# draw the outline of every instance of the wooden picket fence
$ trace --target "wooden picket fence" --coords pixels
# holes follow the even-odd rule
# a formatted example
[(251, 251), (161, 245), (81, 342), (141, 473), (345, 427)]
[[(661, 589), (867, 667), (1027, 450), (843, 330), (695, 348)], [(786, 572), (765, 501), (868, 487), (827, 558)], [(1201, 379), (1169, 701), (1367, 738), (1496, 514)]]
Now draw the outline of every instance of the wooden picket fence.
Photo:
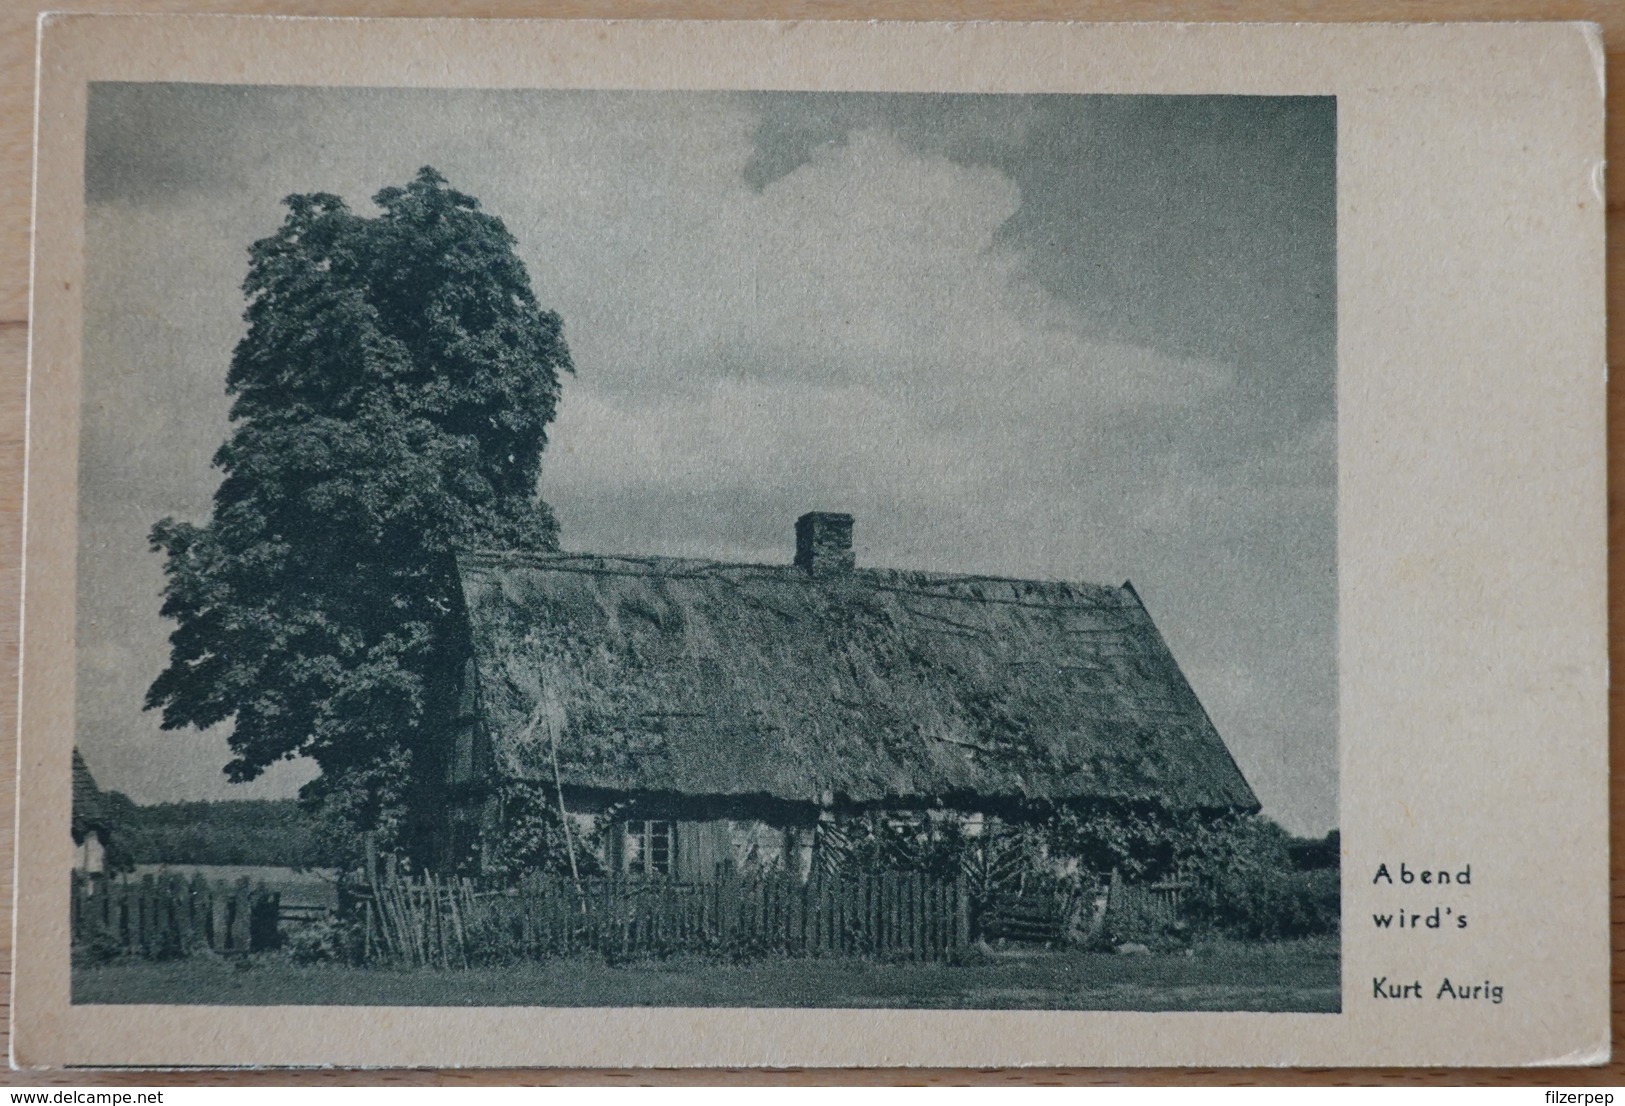
[(76, 872), (72, 874), (70, 933), (75, 948), (94, 949), (101, 955), (126, 955), (159, 960), (210, 951), (217, 953), (246, 953), (275, 947), (279, 942), (278, 921), (280, 894), (242, 878), (234, 884), (206, 880), (199, 874), (190, 879), (178, 874), (133, 878)]
[(623, 878), (574, 879), (534, 873), (512, 888), (482, 890), (471, 881), (380, 874), (365, 888), (348, 888), (340, 912), (360, 922), (362, 960), (450, 968), (593, 953), (614, 957), (705, 955), (863, 956), (890, 959), (943, 960), (969, 942), (969, 906), (957, 881), (934, 880), (917, 873), (881, 873), (818, 879), (805, 883), (785, 877), (742, 878), (723, 868), (713, 882), (695, 883)]
[(1109, 885), (1106, 910), (1111, 917), (1158, 925), (1167, 925), (1179, 919), (1183, 908), (1186, 886), (1182, 882), (1170, 881), (1147, 884), (1134, 884), (1121, 880), (1114, 872)]
[(1069, 917), (1069, 903), (1056, 894), (1004, 892), (989, 895), (982, 903), (975, 928), (981, 938), (989, 942), (1011, 942), (1048, 945), (1062, 942)]

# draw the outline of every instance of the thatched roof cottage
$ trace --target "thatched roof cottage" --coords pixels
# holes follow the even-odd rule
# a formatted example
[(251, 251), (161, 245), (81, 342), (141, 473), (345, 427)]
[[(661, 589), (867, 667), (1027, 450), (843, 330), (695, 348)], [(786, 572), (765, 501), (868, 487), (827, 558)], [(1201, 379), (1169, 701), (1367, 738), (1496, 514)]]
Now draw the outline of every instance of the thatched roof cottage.
[(526, 778), (557, 786), (569, 811), (617, 818), (606, 862), (626, 870), (704, 879), (717, 863), (769, 856), (793, 863), (819, 818), (862, 811), (948, 810), (976, 816), (1038, 805), (1156, 797), (1177, 808), (1257, 810), (1258, 803), (1133, 587), (856, 568), (850, 516), (814, 512), (797, 521), (794, 564), (768, 566), (650, 557), (501, 553), (466, 555), (459, 563), (472, 640), (462, 725), (449, 775), (462, 835), (492, 815), (484, 800), (494, 779)]

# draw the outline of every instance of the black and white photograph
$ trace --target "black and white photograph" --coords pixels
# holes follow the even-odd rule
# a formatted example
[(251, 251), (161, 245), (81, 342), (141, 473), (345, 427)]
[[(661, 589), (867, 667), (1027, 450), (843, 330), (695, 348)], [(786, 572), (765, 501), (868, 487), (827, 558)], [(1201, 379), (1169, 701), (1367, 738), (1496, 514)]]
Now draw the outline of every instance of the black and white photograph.
[(1604, 140), (1597, 29), (1584, 24), (1405, 26), (365, 19), (72, 15), (42, 19), (23, 511), (12, 1059), (19, 1066), (1037, 1071), (1135, 1067), (1595, 1065), (1610, 1057)]
[(75, 1004), (670, 1006), (1331, 1012), (1340, 1008), (1336, 638), (1336, 100), (1323, 97), (434, 90), (96, 83), (88, 101), (73, 813), (72, 994)]

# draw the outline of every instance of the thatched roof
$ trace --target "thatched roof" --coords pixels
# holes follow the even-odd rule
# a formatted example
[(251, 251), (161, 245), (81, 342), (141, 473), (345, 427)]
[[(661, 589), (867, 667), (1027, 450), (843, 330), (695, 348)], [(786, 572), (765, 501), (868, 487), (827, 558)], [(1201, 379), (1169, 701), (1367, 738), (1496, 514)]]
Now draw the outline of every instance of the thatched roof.
[(576, 555), (476, 554), (459, 560), (478, 673), (479, 709), (499, 774), (552, 780), (551, 739), (556, 734), (560, 776), (568, 787), (703, 796), (751, 796), (864, 803), (901, 799), (996, 800), (1162, 799), (1177, 807), (1257, 809), (1258, 803), (1132, 588), (864, 569), (816, 577), (797, 568), (737, 565), (691, 560)]

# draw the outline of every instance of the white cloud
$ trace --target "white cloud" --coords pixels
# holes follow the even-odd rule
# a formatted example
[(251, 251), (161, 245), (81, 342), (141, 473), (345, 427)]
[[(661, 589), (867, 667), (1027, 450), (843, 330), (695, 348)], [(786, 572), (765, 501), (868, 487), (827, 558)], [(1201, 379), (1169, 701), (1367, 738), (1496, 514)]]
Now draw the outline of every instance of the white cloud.
[[(1330, 441), (1241, 443), (1221, 463), (1206, 451), (1269, 417), (1221, 409), (1236, 392), (1230, 368), (1103, 340), (1080, 314), (1027, 278), (1027, 259), (998, 232), (1029, 198), (1003, 173), (918, 152), (881, 127), (857, 131), (758, 191), (744, 182), (758, 119), (746, 99), (724, 96), (318, 93), (267, 90), (220, 151), (219, 187), (92, 206), (87, 223), (92, 265), (108, 282), (88, 338), (85, 473), (102, 494), (86, 494), (85, 614), (117, 632), (123, 647), (85, 658), (80, 734), (102, 782), (150, 799), (222, 793), (223, 734), (163, 734), (138, 697), (163, 660), (169, 626), (156, 615), (157, 566), (146, 550), (145, 531), (162, 513), (203, 511), (217, 476), (206, 463), (225, 430), (223, 380), (239, 324), (246, 245), (276, 228), (287, 193), (333, 191), (365, 211), (369, 195), (431, 163), (509, 225), (542, 302), (560, 312), (580, 374), (567, 382), (542, 481), (572, 549), (786, 561), (793, 515), (809, 508), (854, 509), (860, 559), (899, 567), (1137, 582), (1237, 755), (1258, 770), (1263, 798), (1312, 828), (1334, 807), (1334, 684), (1326, 672), (1289, 663), (1296, 642), (1329, 631), (1319, 607), (1275, 611), (1294, 597), (1292, 553), (1324, 546)], [(292, 791), (296, 769), (267, 780), (256, 793)]]
[[(1227, 381), (1220, 368), (1093, 339), (1082, 320), (1022, 276), (1022, 257), (996, 243), (995, 233), (1022, 201), (1014, 184), (996, 171), (918, 155), (881, 130), (867, 130), (819, 151), (812, 161), (756, 193), (736, 171), (692, 180), (675, 164), (684, 202), (600, 211), (625, 236), (647, 243), (642, 265), (625, 268), (583, 265), (579, 271), (607, 285), (570, 291), (580, 305), (566, 317), (581, 374), (568, 387), (545, 470), (544, 493), (558, 504), (602, 494), (608, 485), (683, 493), (711, 487), (730, 473), (802, 494), (804, 503), (848, 500), (876, 482), (912, 505), (998, 517), (1009, 514), (1015, 484), (1031, 499), (1072, 502), (1092, 429), (1148, 404), (1177, 406), (1199, 399)], [(668, 233), (673, 225), (705, 227), (699, 237)], [(572, 544), (592, 541), (589, 532), (565, 534)], [(742, 166), (747, 148), (731, 147)]]

